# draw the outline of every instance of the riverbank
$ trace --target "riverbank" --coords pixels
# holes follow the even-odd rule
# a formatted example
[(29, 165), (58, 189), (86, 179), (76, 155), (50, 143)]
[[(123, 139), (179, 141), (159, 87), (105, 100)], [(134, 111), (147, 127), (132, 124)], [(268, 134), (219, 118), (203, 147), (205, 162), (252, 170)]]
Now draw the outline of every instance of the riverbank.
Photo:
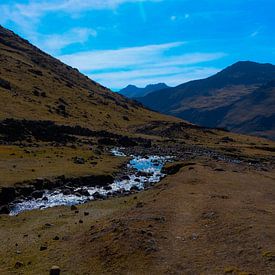
[[(64, 273), (75, 274), (110, 274), (116, 273), (151, 274), (157, 272), (161, 273), (210, 274), (272, 274), (275, 270), (274, 253), (275, 249), (274, 230), (274, 212), (275, 178), (274, 171), (264, 171), (240, 169), (236, 164), (209, 160), (197, 160), (191, 165), (184, 166), (178, 173), (167, 177), (149, 190), (126, 197), (89, 202), (72, 210), (67, 207), (60, 207), (43, 210), (37, 210), (23, 213), (16, 217), (2, 216), (0, 232), (3, 241), (0, 250), (1, 267), (0, 271), (4, 274), (47, 274), (52, 265), (58, 265)], [(17, 262), (23, 264), (19, 268), (15, 268)]]

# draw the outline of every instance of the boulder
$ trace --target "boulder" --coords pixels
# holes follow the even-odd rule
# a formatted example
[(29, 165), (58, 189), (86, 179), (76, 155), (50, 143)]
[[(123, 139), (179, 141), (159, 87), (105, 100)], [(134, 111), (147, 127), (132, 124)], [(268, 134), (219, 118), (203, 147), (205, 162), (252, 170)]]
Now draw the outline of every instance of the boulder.
[(104, 199), (105, 198), (104, 195), (100, 194), (99, 192), (95, 192), (93, 195), (93, 198), (96, 199)]
[(76, 157), (74, 158), (73, 159), (74, 163), (77, 164), (85, 164), (85, 161), (83, 157)]
[(44, 191), (40, 190), (38, 190), (34, 191), (31, 195), (32, 197), (36, 199), (41, 198), (43, 197)]
[(50, 271), (50, 275), (59, 275), (61, 271), (60, 267), (58, 266), (52, 266), (51, 270)]
[(4, 205), (0, 207), (0, 214), (9, 214), (10, 213), (10, 209), (8, 205)]
[(162, 173), (169, 175), (171, 175), (175, 174), (179, 172), (181, 168), (185, 166), (183, 163), (177, 163), (173, 164), (169, 164), (165, 166), (162, 170)]
[(72, 211), (76, 211), (77, 209), (78, 208), (74, 205), (71, 205), (71, 209)]
[(4, 204), (11, 202), (16, 198), (16, 194), (15, 189), (14, 187), (3, 187), (1, 191), (0, 192), (0, 201), (3, 205)]

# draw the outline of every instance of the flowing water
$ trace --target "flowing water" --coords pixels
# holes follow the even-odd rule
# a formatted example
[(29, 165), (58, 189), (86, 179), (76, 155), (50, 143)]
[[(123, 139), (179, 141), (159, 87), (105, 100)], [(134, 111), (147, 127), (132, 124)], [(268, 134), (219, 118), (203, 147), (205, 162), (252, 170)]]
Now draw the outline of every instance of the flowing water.
[[(127, 166), (128, 175), (116, 180), (106, 188), (100, 187), (85, 187), (86, 195), (80, 195), (77, 191), (81, 189), (83, 192), (83, 187), (74, 189), (72, 193), (67, 195), (63, 194), (62, 190), (56, 190), (52, 191), (46, 190), (44, 193), (42, 198), (37, 199), (33, 198), (24, 200), (11, 205), (11, 211), (10, 215), (16, 215), (24, 211), (36, 209), (43, 209), (56, 206), (65, 205), (72, 205), (84, 203), (90, 200), (92, 200), (99, 196), (99, 195), (105, 197), (115, 194), (116, 192), (123, 193), (129, 191), (134, 188), (136, 190), (142, 190), (160, 181), (164, 175), (161, 171), (165, 163), (172, 159), (170, 157), (152, 156), (144, 157), (131, 155), (131, 159)], [(114, 156), (121, 157), (127, 157), (121, 150), (115, 148), (110, 151)]]

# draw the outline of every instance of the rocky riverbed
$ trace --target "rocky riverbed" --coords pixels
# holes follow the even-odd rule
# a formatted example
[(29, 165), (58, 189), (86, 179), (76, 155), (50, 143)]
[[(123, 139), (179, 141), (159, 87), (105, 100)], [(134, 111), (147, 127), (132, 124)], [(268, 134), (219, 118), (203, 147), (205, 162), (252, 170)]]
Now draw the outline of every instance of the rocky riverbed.
[[(166, 162), (170, 161), (173, 158), (169, 156), (162, 156), (152, 155), (146, 156), (130, 155), (131, 160), (128, 163), (122, 174), (108, 184), (105, 183), (101, 185), (99, 181), (97, 185), (89, 186), (88, 182), (86, 186), (76, 187), (69, 184), (52, 190), (38, 190), (32, 193), (32, 196), (11, 202), (9, 207), (10, 215), (16, 215), (24, 211), (36, 209), (43, 209), (60, 205), (72, 205), (84, 203), (90, 200), (101, 199), (114, 196), (128, 194), (145, 189), (158, 182), (166, 175), (162, 173), (162, 169)], [(116, 148), (111, 150), (112, 154), (118, 157), (126, 157), (127, 155), (122, 151)]]

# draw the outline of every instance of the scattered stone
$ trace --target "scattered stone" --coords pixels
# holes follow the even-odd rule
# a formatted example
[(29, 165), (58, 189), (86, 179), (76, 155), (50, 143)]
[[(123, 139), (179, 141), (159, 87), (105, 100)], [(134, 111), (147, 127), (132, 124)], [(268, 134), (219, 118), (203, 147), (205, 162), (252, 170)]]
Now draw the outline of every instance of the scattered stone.
[(40, 247), (40, 251), (42, 251), (47, 250), (47, 246), (45, 245), (41, 245)]
[(83, 220), (79, 220), (79, 223), (82, 224), (83, 222)]
[(82, 164), (80, 165), (85, 164), (85, 161), (83, 157), (74, 157), (73, 160), (75, 164)]
[(136, 208), (141, 208), (145, 205), (141, 202), (138, 202), (136, 205)]
[(50, 271), (50, 275), (60, 275), (61, 270), (59, 266), (52, 266)]
[(58, 236), (56, 236), (52, 239), (55, 240), (56, 240), (56, 241), (60, 239)]
[(52, 227), (54, 225), (50, 223), (46, 223), (45, 226), (46, 227)]
[(78, 208), (74, 205), (71, 205), (71, 209), (72, 211), (76, 211), (77, 209)]
[(8, 205), (4, 205), (0, 207), (0, 214), (9, 214), (10, 213), (10, 209)]
[(95, 192), (93, 195), (93, 198), (96, 199), (104, 199), (105, 198), (104, 195), (100, 194), (99, 192)]
[(88, 216), (89, 214), (89, 212), (84, 212), (84, 216)]
[(15, 263), (15, 268), (17, 269), (23, 266), (24, 265), (23, 262), (18, 261), (18, 262)]
[(42, 198), (44, 193), (44, 191), (40, 190), (42, 191), (38, 190), (36, 191), (35, 191), (31, 194), (33, 198), (38, 199), (38, 198)]
[(131, 191), (139, 191), (139, 188), (136, 186), (132, 186), (130, 190)]
[(162, 173), (169, 175), (173, 175), (179, 172), (182, 167), (187, 166), (182, 163), (177, 163), (175, 164), (169, 164), (165, 166), (162, 170)]
[(63, 195), (70, 195), (71, 194), (71, 190), (67, 188), (63, 190), (62, 191)]
[(202, 214), (202, 218), (205, 219), (213, 219), (217, 217), (217, 213), (213, 211), (209, 211), (211, 212), (206, 212)]

